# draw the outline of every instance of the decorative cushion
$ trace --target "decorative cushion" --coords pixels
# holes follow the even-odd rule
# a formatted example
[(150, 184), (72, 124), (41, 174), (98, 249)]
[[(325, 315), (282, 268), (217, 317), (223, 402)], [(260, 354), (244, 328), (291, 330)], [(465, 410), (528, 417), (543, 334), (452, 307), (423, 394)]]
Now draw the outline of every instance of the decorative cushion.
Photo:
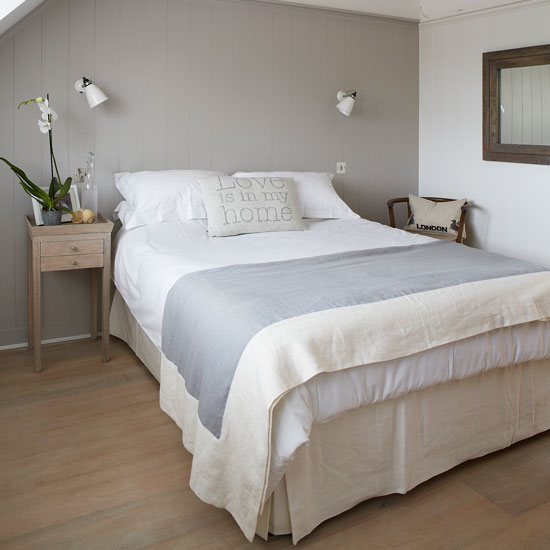
[[(435, 202), (413, 195), (409, 195), (409, 202), (411, 210), (411, 216), (406, 227), (404, 229), (411, 232), (426, 234), (435, 238), (456, 239), (458, 232), (461, 214), (461, 209), (468, 199), (463, 199), (445, 202)], [(466, 236), (465, 226), (463, 232), (463, 238), (467, 237)]]
[(297, 199), (293, 178), (267, 177), (253, 177), (255, 178), (217, 176), (199, 180), (208, 219), (208, 232), (210, 236), (217, 237), (259, 232), (304, 230), (305, 226), (301, 219), (301, 212)]
[(263, 177), (293, 178), (299, 203), (301, 208), (302, 218), (359, 218), (360, 216), (353, 212), (350, 208), (337, 194), (332, 184), (333, 174), (321, 172), (272, 171), (274, 172), (236, 172), (232, 177), (256, 178)]

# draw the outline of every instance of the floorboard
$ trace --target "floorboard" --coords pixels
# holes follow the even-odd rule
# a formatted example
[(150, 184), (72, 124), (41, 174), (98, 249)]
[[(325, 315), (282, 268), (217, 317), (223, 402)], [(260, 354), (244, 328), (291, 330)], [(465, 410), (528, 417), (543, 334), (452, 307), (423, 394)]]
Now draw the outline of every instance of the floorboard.
[[(101, 342), (82, 341), (44, 346), (44, 372), (32, 373), (32, 356), (28, 350), (0, 351), (0, 549), (175, 549), (193, 550), (294, 548), (288, 535), (248, 543), (228, 513), (201, 502), (188, 487), (192, 456), (182, 447), (180, 430), (158, 407), (158, 384), (124, 343), (113, 337), (110, 363), (101, 363)], [(419, 486), (406, 495), (393, 495), (372, 499), (324, 523), (298, 545), (306, 550), (357, 549), (550, 549), (550, 431), (504, 450), (462, 465)]]

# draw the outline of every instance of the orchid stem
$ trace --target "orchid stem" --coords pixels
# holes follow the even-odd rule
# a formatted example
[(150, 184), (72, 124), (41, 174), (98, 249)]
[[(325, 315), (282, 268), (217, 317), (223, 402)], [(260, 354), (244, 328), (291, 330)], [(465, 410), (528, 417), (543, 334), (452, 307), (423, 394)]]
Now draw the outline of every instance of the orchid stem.
[[(61, 185), (61, 181), (56, 161), (53, 150), (52, 135), (52, 131), (50, 128), (49, 132), (50, 142), (50, 159), (51, 163), (53, 160), (53, 165), (55, 169), (56, 174), (59, 185)], [(52, 173), (52, 180), (53, 178), (53, 171)], [(51, 120), (51, 115), (49, 117)]]
[[(50, 122), (49, 137), (50, 159), (50, 163), (51, 177), (52, 181), (54, 176), (53, 173), (53, 141), (51, 125), (51, 115), (48, 115), (48, 121)], [(49, 103), (49, 93), (45, 94)], [(56, 170), (57, 172), (57, 168), (56, 166)]]

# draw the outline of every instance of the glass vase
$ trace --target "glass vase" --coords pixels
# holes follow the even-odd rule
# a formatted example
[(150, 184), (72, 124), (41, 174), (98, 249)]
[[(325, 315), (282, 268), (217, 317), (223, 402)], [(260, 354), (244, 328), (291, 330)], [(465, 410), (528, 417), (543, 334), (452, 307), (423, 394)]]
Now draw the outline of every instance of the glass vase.
[(97, 220), (98, 208), (98, 190), (95, 178), (95, 157), (94, 153), (90, 152), (87, 159), (87, 170), (82, 192), (82, 208), (92, 210)]

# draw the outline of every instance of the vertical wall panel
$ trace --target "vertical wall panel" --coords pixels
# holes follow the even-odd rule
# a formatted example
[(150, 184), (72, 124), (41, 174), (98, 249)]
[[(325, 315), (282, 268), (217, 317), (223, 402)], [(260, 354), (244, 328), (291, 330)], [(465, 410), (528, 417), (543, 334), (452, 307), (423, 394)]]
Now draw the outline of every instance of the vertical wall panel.
[(308, 129), (309, 119), (306, 114), (309, 110), (309, 96), (311, 92), (309, 84), (310, 70), (309, 58), (310, 50), (309, 34), (310, 26), (310, 18), (304, 15), (293, 15), (292, 20), (292, 81), (291, 112), (291, 158), (290, 169), (295, 170), (311, 170), (308, 159), (311, 153), (310, 133)]
[(212, 23), (212, 107), (211, 111), (212, 117), (212, 145), (211, 158), (213, 167), (223, 167), (231, 172), (233, 167), (232, 150), (232, 144), (239, 120), (234, 114), (232, 85), (233, 81), (233, 52), (231, 47), (233, 36), (232, 32), (233, 26), (233, 7), (224, 5), (214, 5)]
[(167, 42), (166, 38), (167, 22), (167, 0), (146, 0), (144, 34), (142, 38), (144, 46), (143, 63), (143, 86), (144, 102), (147, 107), (143, 109), (141, 118), (142, 128), (141, 132), (144, 149), (143, 160), (147, 169), (156, 170), (165, 168), (167, 159), (166, 150), (166, 54)]
[(121, 0), (120, 23), (120, 69), (119, 74), (120, 82), (127, 85), (128, 93), (124, 93), (124, 99), (120, 104), (118, 114), (120, 137), (119, 143), (120, 151), (119, 163), (121, 171), (141, 171), (145, 168), (144, 155), (144, 136), (146, 132), (146, 124), (144, 119), (145, 107), (145, 97), (144, 50), (144, 34), (146, 25), (145, 6), (145, 0)]
[(308, 127), (309, 133), (308, 139), (310, 143), (309, 154), (304, 160), (304, 164), (310, 170), (327, 171), (334, 172), (333, 164), (335, 160), (332, 152), (329, 148), (330, 139), (328, 133), (323, 130), (329, 127), (334, 114), (332, 108), (327, 110), (326, 105), (331, 105), (334, 93), (328, 85), (327, 78), (327, 22), (325, 17), (311, 17), (309, 28), (309, 100), (307, 104), (308, 111), (306, 115), (309, 121)]
[[(112, 182), (116, 171), (171, 168), (212, 168), (226, 171), (288, 169), (335, 172), (335, 161), (347, 161), (348, 174), (334, 177), (335, 189), (357, 212), (379, 221), (387, 221), (386, 198), (416, 190), (418, 95), (417, 28), (414, 24), (292, 6), (224, 0), (53, 0), (32, 15), (13, 33), (13, 38), (0, 37), (0, 117), (0, 152), (24, 167), (35, 180), (45, 186), (49, 180), (47, 138), (37, 131), (37, 107), (15, 111), (16, 102), (49, 90), (60, 117), (55, 128), (55, 150), (64, 178), (85, 163), (87, 151), (96, 152), (96, 176), (100, 190), (99, 210), (109, 215), (121, 198)], [(0, 269), (3, 285), (0, 291), (0, 346), (26, 340), (26, 240), (22, 214), (31, 212), (31, 202), (14, 183), (10, 172), (0, 166), (0, 223), (3, 264)], [(47, 274), (45, 280), (45, 338), (89, 333), (89, 272)], [(72, 91), (75, 79), (89, 76), (108, 94), (109, 100), (91, 111), (84, 97)], [(335, 111), (337, 90), (356, 87), (359, 97), (350, 119)], [(541, 86), (547, 85), (548, 75), (541, 75)]]
[[(402, 153), (405, 157), (405, 194), (416, 194), (418, 190), (419, 152), (418, 146), (419, 122), (418, 106), (419, 102), (419, 74), (418, 70), (419, 62), (419, 39), (418, 28), (409, 28), (407, 32), (407, 41), (405, 46), (407, 53), (405, 68), (398, 66), (397, 70), (402, 70), (402, 86), (405, 97), (403, 115), (405, 119), (405, 138)], [(396, 192), (402, 189), (402, 182), (396, 180), (395, 185)]]
[[(407, 35), (396, 31), (392, 26), (388, 25), (377, 29), (377, 46), (387, 52), (387, 59), (376, 61), (374, 72), (380, 75), (376, 84), (378, 97), (377, 106), (377, 138), (375, 143), (376, 173), (377, 185), (372, 188), (369, 198), (373, 204), (383, 204), (388, 197), (397, 196), (404, 190), (406, 195), (408, 190), (406, 169), (407, 143), (406, 125), (407, 117), (407, 94), (412, 93), (407, 87), (406, 67), (399, 58), (400, 54), (404, 56), (405, 63), (409, 62), (407, 51)], [(368, 215), (378, 221), (387, 221), (387, 212), (375, 212), (371, 210)], [(418, 154), (414, 150), (413, 155)]]
[[(69, 4), (68, 55), (68, 80), (67, 84), (69, 113), (68, 122), (69, 148), (68, 152), (69, 168), (72, 173), (76, 167), (84, 167), (88, 152), (94, 152), (94, 112), (90, 109), (83, 94), (77, 94), (74, 90), (74, 82), (79, 78), (86, 76), (90, 78), (94, 75), (94, 45), (95, 3), (87, 0), (70, 0)], [(89, 333), (88, 327), (90, 322), (90, 273), (86, 270), (76, 270), (70, 272), (70, 316), (69, 321), (74, 330), (72, 334)], [(81, 194), (82, 185), (76, 184)], [(61, 334), (59, 330), (56, 335)], [(87, 327), (83, 329), (78, 327)]]
[(190, 167), (190, 111), (189, 107), (190, 97), (190, 0), (168, 0), (167, 11), (167, 66), (170, 70), (166, 77), (166, 113), (167, 167), (173, 169), (184, 169)]
[[(68, 166), (68, 128), (69, 124), (68, 75), (68, 32), (69, 4), (68, 0), (59, 0), (42, 14), (42, 86), (38, 93), (44, 94), (49, 93), (51, 104), (59, 116), (53, 124), (53, 140), (55, 156), (61, 182), (70, 176)], [(47, 273), (42, 276), (43, 291), (42, 296), (42, 319), (46, 326), (56, 324), (61, 319), (70, 319), (70, 273), (66, 271)], [(42, 141), (42, 185), (47, 186), (52, 178), (49, 159), (49, 141), (45, 134)], [(51, 334), (47, 331), (46, 338)]]
[[(347, 119), (334, 108), (337, 103), (336, 93), (345, 87), (345, 67), (342, 61), (345, 57), (345, 21), (329, 18), (327, 25), (327, 85), (327, 104), (333, 105), (333, 109), (326, 109), (327, 125), (332, 130), (326, 133), (329, 151), (329, 165), (327, 169), (330, 173), (334, 173), (334, 186), (339, 195), (343, 198), (344, 190), (345, 175), (339, 175), (335, 173), (335, 162), (345, 160), (344, 152), (343, 131)], [(361, 89), (360, 93), (365, 94), (367, 90)]]
[(291, 112), (292, 96), (292, 22), (290, 14), (275, 13), (273, 17), (273, 48), (272, 52), (273, 82), (272, 105), (274, 114), (272, 124), (272, 170), (283, 170), (291, 165), (291, 122), (292, 116)]
[(83, 94), (77, 94), (73, 87), (76, 80), (85, 76), (91, 78), (94, 73), (94, 37), (95, 3), (88, 0), (70, 0), (69, 7), (68, 64), (68, 79), (67, 86), (68, 90), (69, 120), (69, 149), (68, 153), (69, 167), (72, 171), (77, 167), (84, 167), (88, 152), (94, 150), (94, 112), (90, 109)]
[(233, 70), (231, 92), (231, 97), (227, 99), (232, 103), (234, 116), (233, 135), (231, 142), (233, 161), (236, 170), (253, 170), (256, 166), (256, 160), (250, 153), (250, 149), (254, 147), (254, 131), (253, 112), (261, 98), (254, 97), (251, 91), (255, 76), (253, 72), (253, 51), (255, 47), (253, 39), (254, 11), (248, 7), (236, 6), (234, 10), (232, 31), (233, 35)]
[[(55, 154), (60, 175), (62, 182), (68, 175), (68, 132), (69, 116), (68, 93), (68, 21), (69, 5), (68, 0), (59, 0), (42, 14), (42, 88), (36, 92), (43, 94), (49, 93), (51, 103), (58, 115), (58, 120), (53, 123), (54, 135)], [(42, 171), (42, 180), (46, 186), (51, 178), (49, 155), (48, 138), (43, 140)]]
[[(42, 47), (41, 15), (33, 17), (14, 38), (14, 68), (14, 110), (19, 102), (38, 95), (42, 88)], [(13, 142), (13, 162), (22, 168), (33, 182), (41, 183), (41, 166), (43, 141), (46, 137), (38, 131), (37, 124), (39, 110), (34, 104), (15, 112), (14, 117)], [(31, 199), (20, 189), (16, 189), (14, 200), (14, 218), (15, 236), (14, 241), (16, 253), (15, 264), (15, 286), (12, 290), (16, 299), (16, 328), (24, 328), (26, 323), (26, 233), (23, 215), (32, 213)]]
[[(361, 165), (361, 172), (358, 191), (358, 212), (364, 212), (367, 217), (380, 221), (384, 219), (385, 213), (381, 211), (374, 197), (374, 193), (380, 184), (376, 150), (379, 137), (378, 125), (380, 124), (378, 106), (385, 96), (379, 78), (384, 69), (378, 65), (376, 56), (372, 56), (372, 51), (378, 51), (378, 27), (369, 22), (361, 24), (361, 38), (360, 52), (362, 63), (362, 72), (356, 75), (361, 79), (355, 84), (352, 80), (349, 85), (361, 89), (358, 101), (361, 111), (362, 128), (360, 137), (362, 154), (360, 159)], [(377, 75), (373, 79), (372, 75)]]
[(190, 17), (191, 24), (190, 29), (190, 103), (191, 107), (189, 120), (190, 132), (189, 155), (190, 153), (190, 166), (194, 168), (205, 169), (211, 168), (211, 143), (212, 129), (211, 110), (212, 54), (212, 4), (195, 0), (191, 2)]
[(361, 159), (364, 149), (362, 128), (363, 124), (363, 115), (362, 106), (366, 99), (364, 95), (365, 91), (361, 85), (363, 77), (361, 42), (361, 22), (347, 21), (345, 25), (345, 68), (344, 89), (356, 89), (362, 97), (356, 102), (353, 113), (344, 123), (344, 152), (348, 163), (343, 198), (352, 209), (359, 212), (360, 191), (359, 190), (362, 177), (362, 166)]
[(167, 12), (167, 49), (166, 58), (170, 73), (166, 75), (166, 160), (168, 168), (189, 168), (189, 133), (190, 123), (189, 98), (190, 54), (189, 47), (191, 34), (190, 29), (191, 24), (190, 5), (189, 0), (168, 0)]
[[(6, 342), (4, 335), (16, 327), (16, 303), (14, 291), (15, 283), (15, 231), (14, 227), (15, 219), (21, 215), (14, 213), (14, 195), (21, 192), (11, 171), (4, 163), (0, 161), (0, 239), (2, 254), (2, 261), (0, 265), (0, 278), (2, 282), (0, 286), (0, 346)], [(9, 160), (14, 159), (14, 143), (13, 139), (15, 102), (13, 92), (13, 38), (0, 49), (0, 115), (1, 124), (0, 139), (0, 155)]]
[(272, 13), (263, 8), (254, 10), (253, 19), (253, 31), (250, 37), (251, 42), (252, 60), (250, 84), (247, 96), (249, 100), (248, 105), (250, 110), (245, 116), (251, 123), (249, 130), (248, 151), (249, 158), (253, 159), (253, 163), (249, 165), (252, 170), (266, 170), (271, 168), (272, 137), (272, 97), (273, 59), (271, 54), (273, 47), (273, 20)]
[[(110, 213), (120, 197), (113, 184), (113, 174), (120, 170), (120, 125), (119, 114), (124, 111), (126, 104), (126, 96), (132, 93), (131, 87), (125, 86), (120, 77), (120, 22), (121, 4), (120, 0), (96, 0), (95, 19), (95, 36), (94, 40), (95, 56), (95, 73), (93, 79), (110, 99), (94, 109), (95, 127), (96, 176), (99, 189), (99, 209), (104, 212)], [(139, 32), (138, 28), (133, 32)], [(128, 9), (133, 10), (130, 5)]]

